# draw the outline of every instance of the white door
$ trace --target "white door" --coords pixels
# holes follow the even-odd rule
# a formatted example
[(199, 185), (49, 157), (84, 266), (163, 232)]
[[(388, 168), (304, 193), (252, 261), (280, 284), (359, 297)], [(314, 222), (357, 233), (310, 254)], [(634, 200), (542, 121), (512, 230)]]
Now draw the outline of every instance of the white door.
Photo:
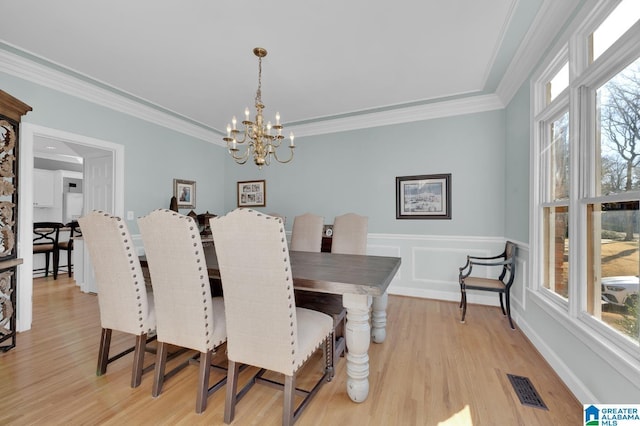
[[(84, 158), (84, 214), (95, 210), (101, 210), (114, 215), (114, 195), (113, 154), (109, 151), (107, 155), (96, 157)], [(86, 292), (97, 293), (97, 287), (95, 281), (88, 251), (82, 243), (83, 252), (83, 279), (81, 285), (81, 291)]]
[(115, 214), (113, 209), (114, 203), (114, 195), (113, 188), (114, 184), (113, 167), (113, 154), (108, 152), (108, 155), (92, 158), (85, 158), (84, 163), (84, 211), (87, 213), (93, 210), (102, 210), (111, 214)]

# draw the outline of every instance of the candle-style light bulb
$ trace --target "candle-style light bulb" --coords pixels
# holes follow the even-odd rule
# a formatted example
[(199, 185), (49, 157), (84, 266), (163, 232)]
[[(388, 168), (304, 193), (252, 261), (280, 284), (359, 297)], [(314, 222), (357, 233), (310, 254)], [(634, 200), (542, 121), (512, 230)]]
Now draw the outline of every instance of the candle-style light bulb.
[(289, 134), (290, 140), (290, 147), (294, 147), (295, 146), (294, 143), (294, 136), (293, 132), (290, 132), (290, 136)]
[(276, 112), (275, 119), (276, 117), (276, 125), (280, 125), (280, 116), (279, 112)]
[(245, 121), (249, 121), (249, 116), (250, 112), (248, 107), (246, 107), (244, 112), (245, 114)]
[(230, 137), (231, 129), (231, 125), (228, 123), (226, 127), (227, 133), (227, 137)]
[(236, 130), (236, 126), (237, 120), (235, 116), (233, 116), (232, 119), (233, 130)]

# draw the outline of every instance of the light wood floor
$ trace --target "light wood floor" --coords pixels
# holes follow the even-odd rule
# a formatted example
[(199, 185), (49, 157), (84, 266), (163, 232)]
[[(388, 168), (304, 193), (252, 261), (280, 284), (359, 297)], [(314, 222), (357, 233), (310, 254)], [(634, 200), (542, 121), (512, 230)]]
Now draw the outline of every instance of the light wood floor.
[[(346, 393), (346, 360), (339, 359), (335, 379), (323, 387), (299, 420), (301, 425), (582, 425), (582, 407), (520, 331), (512, 331), (498, 308), (470, 305), (466, 324), (459, 323), (459, 311), (457, 303), (389, 296), (387, 339), (383, 344), (372, 344), (370, 348), (370, 391), (368, 400), (359, 404), (352, 403)], [(0, 425), (51, 424), (67, 425), (90, 424), (146, 424), (214, 425), (223, 424), (224, 388), (210, 397), (206, 411), (200, 415), (194, 414), (197, 366), (190, 366), (167, 381), (160, 397), (151, 398), (152, 373), (145, 375), (140, 388), (130, 389), (131, 355), (112, 363), (104, 377), (95, 376), (100, 329), (97, 296), (81, 293), (65, 275), (57, 279), (34, 279), (34, 317), (32, 330), (18, 335), (17, 347), (0, 356)], [(256, 385), (237, 406), (234, 425), (280, 425), (282, 412), (282, 393), (271, 387)], [(528, 407), (520, 403), (507, 377), (507, 373), (529, 377), (550, 410)], [(113, 344), (117, 347), (126, 347), (133, 340), (114, 332)], [(305, 371), (305, 377), (318, 374), (321, 359), (318, 355), (317, 362)], [(146, 363), (153, 363), (153, 354), (147, 354)], [(212, 382), (221, 376), (212, 371)]]

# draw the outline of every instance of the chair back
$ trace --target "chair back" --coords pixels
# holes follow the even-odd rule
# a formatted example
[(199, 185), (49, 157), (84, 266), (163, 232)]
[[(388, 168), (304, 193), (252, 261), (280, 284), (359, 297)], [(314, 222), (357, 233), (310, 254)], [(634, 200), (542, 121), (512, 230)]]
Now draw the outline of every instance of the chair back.
[(74, 220), (64, 225), (64, 227), (69, 229), (68, 239), (65, 241), (59, 241), (59, 245), (61, 249), (66, 250), (73, 250), (73, 244), (74, 238), (81, 237), (82, 233), (77, 220)]
[(73, 240), (73, 238), (82, 236), (82, 231), (79, 224), (77, 220), (74, 220), (65, 225), (66, 227), (70, 228), (70, 240)]
[(271, 213), (267, 213), (267, 215), (277, 218), (280, 218), (282, 221), (284, 226), (286, 223), (286, 216), (283, 215), (279, 213), (275, 212), (269, 212)]
[(222, 283), (227, 322), (227, 342), (228, 358), (233, 361), (252, 365), (290, 375), (296, 370), (297, 334), (297, 321), (289, 254), (283, 220), (250, 209), (237, 209), (224, 216), (211, 219), (211, 226)]
[(102, 328), (112, 329), (136, 335), (147, 333), (155, 329), (155, 319), (153, 307), (153, 301), (148, 299), (147, 293), (139, 259), (125, 221), (120, 218), (101, 211), (93, 211), (87, 215), (78, 219), (79, 223), (83, 230), (83, 238), (91, 259), (98, 291), (98, 297)]
[(367, 245), (368, 217), (355, 214), (356, 213), (349, 213), (335, 217), (333, 227), (332, 245), (331, 252), (334, 253), (351, 254), (366, 255)]
[(54, 222), (35, 222), (33, 225), (33, 246), (37, 251), (37, 246), (46, 246), (52, 250), (58, 245), (59, 237), (59, 229), (64, 226), (62, 223)]
[(308, 213), (295, 217), (293, 223), (290, 249), (295, 251), (320, 252), (322, 244), (322, 232), (324, 224), (324, 217)]
[[(517, 248), (516, 244), (508, 240), (505, 245), (505, 250), (503, 254), (506, 263), (505, 264), (502, 272), (499, 278), (504, 283), (506, 287), (510, 287), (514, 281), (516, 270), (516, 254)], [(507, 273), (509, 274), (507, 278)]]
[(142, 237), (154, 294), (157, 322), (157, 335), (158, 341), (192, 349), (206, 353), (225, 341), (224, 312), (214, 311), (205, 257), (197, 222), (192, 218), (167, 209), (158, 209), (139, 219), (138, 224)]

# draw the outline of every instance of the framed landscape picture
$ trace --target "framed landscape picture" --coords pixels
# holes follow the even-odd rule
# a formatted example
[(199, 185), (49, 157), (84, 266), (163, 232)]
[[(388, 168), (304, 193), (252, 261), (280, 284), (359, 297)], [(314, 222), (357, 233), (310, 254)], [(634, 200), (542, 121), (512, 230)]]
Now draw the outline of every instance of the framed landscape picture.
[(237, 182), (237, 207), (262, 207), (266, 206), (266, 185), (265, 180), (257, 180), (255, 181), (245, 181)]
[(194, 209), (196, 205), (196, 182), (187, 180), (175, 179), (173, 183), (174, 188), (173, 189), (174, 197), (176, 197), (178, 208), (189, 208)]
[(451, 219), (451, 174), (432, 174), (430, 175), (423, 175), (396, 177), (396, 219)]

